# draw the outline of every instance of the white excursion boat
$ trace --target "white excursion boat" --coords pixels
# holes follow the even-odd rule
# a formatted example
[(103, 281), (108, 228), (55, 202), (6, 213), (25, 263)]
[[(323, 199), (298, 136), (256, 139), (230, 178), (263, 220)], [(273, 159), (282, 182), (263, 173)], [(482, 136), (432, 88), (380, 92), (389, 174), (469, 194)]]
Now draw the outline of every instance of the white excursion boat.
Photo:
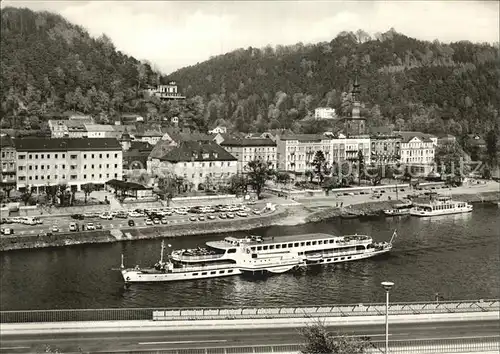
[(408, 215), (410, 214), (410, 210), (412, 206), (412, 202), (408, 202), (408, 203), (395, 204), (393, 209), (387, 209), (383, 211), (386, 216), (397, 216)]
[(296, 268), (316, 264), (337, 263), (356, 260), (372, 257), (388, 252), (392, 249), (392, 243), (396, 235), (396, 231), (389, 242), (374, 242), (370, 236), (362, 235), (336, 236), (325, 234), (307, 234), (267, 239), (257, 236), (242, 238), (227, 237), (223, 240), (206, 242), (206, 248), (201, 248), (186, 250), (173, 250), (164, 262), (164, 242), (162, 241), (160, 261), (150, 268), (125, 268), (123, 264), (123, 256), (120, 270), (126, 283), (141, 282), (159, 282), (208, 278), (236, 275), (244, 273), (283, 273)]
[(462, 213), (472, 212), (473, 208), (472, 204), (466, 202), (456, 201), (451, 200), (451, 197), (447, 196), (439, 196), (427, 203), (415, 203), (413, 208), (411, 208), (410, 213), (411, 215), (420, 217), (435, 216)]

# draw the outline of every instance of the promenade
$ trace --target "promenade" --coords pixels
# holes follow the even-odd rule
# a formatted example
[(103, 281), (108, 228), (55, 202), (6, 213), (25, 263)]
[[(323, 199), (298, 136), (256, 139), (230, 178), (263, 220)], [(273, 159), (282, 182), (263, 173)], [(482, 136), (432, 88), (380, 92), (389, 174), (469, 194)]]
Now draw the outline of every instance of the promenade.
[[(319, 320), (333, 333), (342, 333), (349, 336), (369, 337), (372, 344), (369, 353), (375, 353), (383, 347), (385, 331), (384, 305), (377, 304), (362, 305), (342, 305), (285, 309), (264, 308), (202, 309), (127, 309), (28, 311), (2, 312), (0, 330), (1, 352), (24, 353), (35, 351), (46, 345), (56, 347), (64, 353), (82, 352), (138, 352), (165, 351), (172, 353), (297, 353), (302, 343), (300, 328), (313, 324)], [(391, 303), (389, 336), (392, 353), (486, 353), (500, 350), (499, 300), (436, 303)], [(119, 318), (148, 317), (150, 319), (119, 320)], [(85, 317), (85, 321), (75, 321), (72, 316)], [(233, 317), (227, 315), (228, 311), (233, 312)], [(60, 319), (56, 322), (48, 322), (56, 318)], [(117, 320), (108, 320), (114, 316)]]

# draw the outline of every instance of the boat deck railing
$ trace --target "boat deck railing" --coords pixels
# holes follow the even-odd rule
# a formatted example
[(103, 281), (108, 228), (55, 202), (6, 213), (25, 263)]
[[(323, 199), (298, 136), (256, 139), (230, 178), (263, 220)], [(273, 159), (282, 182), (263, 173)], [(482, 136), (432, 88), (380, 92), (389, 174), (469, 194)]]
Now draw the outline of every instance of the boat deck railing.
[[(106, 321), (129, 320), (187, 320), (230, 319), (294, 318), (321, 317), (374, 316), (385, 315), (385, 304), (379, 303), (371, 304), (347, 304), (298, 307), (240, 307), (204, 308), (124, 308), (90, 309), (40, 310), (0, 311), (0, 323), (60, 322), (67, 321)], [(458, 313), (500, 311), (500, 299), (478, 300), (431, 302), (412, 302), (390, 303), (389, 312), (394, 315)]]

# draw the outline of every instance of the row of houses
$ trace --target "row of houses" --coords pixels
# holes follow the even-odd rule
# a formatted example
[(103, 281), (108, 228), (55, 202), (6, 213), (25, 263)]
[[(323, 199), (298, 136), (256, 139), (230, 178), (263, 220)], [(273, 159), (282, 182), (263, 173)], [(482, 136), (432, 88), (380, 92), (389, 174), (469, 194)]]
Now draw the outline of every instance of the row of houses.
[(437, 137), (417, 132), (387, 132), (369, 136), (347, 137), (341, 134), (326, 133), (322, 134), (294, 134), (276, 131), (259, 134), (238, 135), (193, 133), (188, 131), (172, 130), (166, 132), (155, 142), (139, 140), (125, 129), (120, 137), (85, 137), (52, 139), (32, 138), (17, 139), (6, 136), (2, 137), (1, 170), (1, 181), (3, 187), (22, 189), (29, 185), (41, 189), (48, 184), (66, 183), (80, 191), (82, 184), (91, 183), (102, 185), (110, 179), (123, 179), (136, 170), (143, 170), (152, 175), (172, 174), (180, 176), (197, 186), (206, 184), (208, 179), (217, 184), (224, 183), (233, 175), (245, 172), (249, 162), (256, 159), (268, 162), (271, 168), (299, 176), (314, 169), (313, 162), (317, 152), (322, 151), (327, 163), (331, 165), (357, 161), (361, 153), (366, 164), (409, 164), (419, 169), (423, 175), (432, 172)]

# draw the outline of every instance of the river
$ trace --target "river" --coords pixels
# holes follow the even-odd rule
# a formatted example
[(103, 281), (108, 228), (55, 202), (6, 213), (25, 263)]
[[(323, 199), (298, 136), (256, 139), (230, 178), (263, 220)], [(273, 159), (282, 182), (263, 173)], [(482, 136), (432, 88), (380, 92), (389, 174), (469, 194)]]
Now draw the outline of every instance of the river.
[[(322, 232), (338, 234), (370, 234), (377, 241), (389, 240), (394, 229), (398, 230), (398, 237), (390, 254), (382, 257), (256, 279), (234, 277), (182, 282), (151, 284), (132, 284), (129, 288), (125, 288), (119, 272), (110, 270), (120, 265), (120, 254), (124, 253), (126, 266), (154, 264), (159, 258), (160, 240), (144, 240), (140, 241), (6, 252), (0, 253), (1, 275), (1, 310), (88, 308), (249, 306), (283, 306), (343, 303), (384, 302), (384, 292), (380, 285), (380, 281), (392, 281), (396, 284), (391, 293), (391, 301), (431, 301), (437, 292), (446, 300), (499, 298), (500, 280), (498, 275), (500, 270), (499, 253), (500, 209), (490, 205), (476, 204), (472, 213), (420, 219), (415, 217), (380, 218), (373, 220), (329, 220), (318, 223), (289, 227), (275, 227), (253, 230), (252, 233), (264, 236)], [(206, 241), (221, 238), (228, 235), (207, 235), (166, 240), (175, 248), (191, 248)], [(248, 233), (234, 233), (235, 236), (243, 236)]]

